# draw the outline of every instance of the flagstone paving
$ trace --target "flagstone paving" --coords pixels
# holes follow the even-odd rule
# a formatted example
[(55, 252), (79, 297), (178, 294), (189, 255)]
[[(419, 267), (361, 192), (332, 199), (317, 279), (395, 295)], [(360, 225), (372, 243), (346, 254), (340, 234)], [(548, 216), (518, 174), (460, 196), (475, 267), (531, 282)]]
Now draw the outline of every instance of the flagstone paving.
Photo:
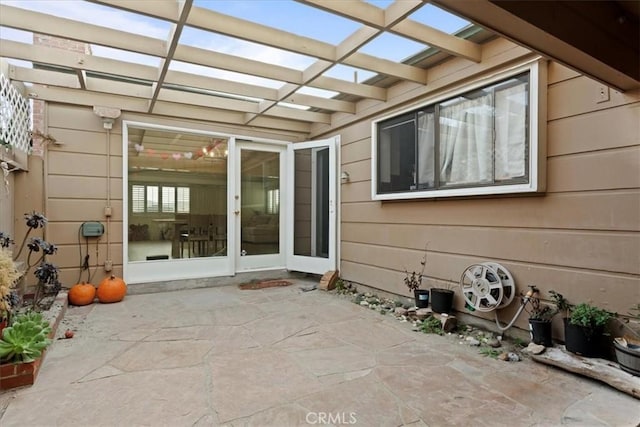
[(527, 359), (510, 364), (480, 355), (477, 349), (459, 343), (458, 339), (412, 332), (410, 325), (356, 305), (343, 298), (322, 291), (302, 292), (300, 288), (310, 282), (296, 279), (293, 286), (252, 290), (224, 287), (127, 296), (122, 303), (69, 309), (64, 323), (77, 329), (74, 339), (54, 341), (35, 385), (0, 395), (0, 426), (267, 426), (344, 425), (369, 426), (637, 426), (640, 422), (640, 401), (607, 386)]

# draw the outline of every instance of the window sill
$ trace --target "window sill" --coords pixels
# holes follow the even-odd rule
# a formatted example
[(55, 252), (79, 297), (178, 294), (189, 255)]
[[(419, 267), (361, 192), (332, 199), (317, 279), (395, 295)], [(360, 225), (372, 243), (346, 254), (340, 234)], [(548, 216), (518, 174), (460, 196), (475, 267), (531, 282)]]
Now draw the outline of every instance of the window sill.
[(484, 187), (448, 189), (438, 190), (420, 191), (396, 193), (380, 194), (372, 193), (372, 199), (381, 201), (388, 200), (403, 200), (426, 199), (481, 196), (504, 195), (511, 194), (515, 195), (520, 194), (530, 194), (544, 191), (530, 184), (521, 184), (517, 185), (508, 185)]

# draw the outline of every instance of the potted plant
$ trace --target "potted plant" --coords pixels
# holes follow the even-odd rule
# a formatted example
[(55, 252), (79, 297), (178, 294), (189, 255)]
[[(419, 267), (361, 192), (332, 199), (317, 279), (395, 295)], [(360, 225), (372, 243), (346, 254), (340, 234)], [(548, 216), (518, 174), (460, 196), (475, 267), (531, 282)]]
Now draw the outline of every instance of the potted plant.
[(409, 273), (405, 267), (405, 274), (404, 283), (414, 294), (415, 302), (415, 306), (419, 308), (427, 308), (429, 303), (429, 290), (420, 289), (424, 277), (424, 273), (426, 266), (426, 248), (425, 250), (425, 254), (420, 262), (421, 270), (419, 273), (415, 271)]
[(547, 347), (553, 347), (552, 334), (552, 319), (558, 312), (557, 306), (554, 308), (549, 305), (541, 304), (539, 298), (534, 296), (529, 299), (532, 308), (529, 314), (529, 326), (532, 342)]
[(581, 303), (570, 309), (570, 316), (565, 322), (565, 346), (568, 351), (586, 357), (598, 357), (603, 354), (602, 347), (602, 338), (605, 331), (605, 328), (613, 316), (610, 312), (592, 305), (585, 303)]
[[(626, 324), (621, 322), (621, 324), (632, 334), (626, 334), (622, 337), (614, 338), (614, 349), (616, 358), (622, 370), (636, 376), (640, 376), (640, 333)], [(636, 312), (635, 314), (629, 313), (630, 319), (640, 321), (640, 302), (630, 309)]]
[(40, 313), (33, 312), (29, 312), (16, 316), (11, 325), (4, 330), (0, 341), (0, 363), (7, 363), (30, 362), (40, 357), (44, 349), (51, 344), (51, 340), (49, 336), (51, 329), (48, 321), (44, 320)]

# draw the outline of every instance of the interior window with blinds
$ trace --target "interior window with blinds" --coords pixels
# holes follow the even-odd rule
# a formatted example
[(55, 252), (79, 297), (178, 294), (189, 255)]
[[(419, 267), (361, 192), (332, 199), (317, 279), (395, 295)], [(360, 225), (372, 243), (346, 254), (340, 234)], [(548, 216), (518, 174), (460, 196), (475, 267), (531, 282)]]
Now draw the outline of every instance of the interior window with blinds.
[(189, 187), (177, 187), (177, 213), (189, 213), (190, 209), (190, 191)]
[(521, 184), (529, 182), (529, 71), (501, 81), (376, 123), (376, 169), (377, 194), (390, 194), (432, 191), (443, 191), (449, 189)]
[(131, 208), (133, 213), (145, 213), (145, 185), (132, 185), (131, 192), (131, 198), (132, 196), (131, 204)]
[(174, 213), (176, 209), (175, 202), (175, 187), (168, 187), (164, 186), (166, 187), (162, 187), (162, 212), (169, 213)]
[(164, 186), (133, 184), (131, 187), (131, 213), (157, 212), (168, 213), (190, 213), (190, 187), (184, 187)]

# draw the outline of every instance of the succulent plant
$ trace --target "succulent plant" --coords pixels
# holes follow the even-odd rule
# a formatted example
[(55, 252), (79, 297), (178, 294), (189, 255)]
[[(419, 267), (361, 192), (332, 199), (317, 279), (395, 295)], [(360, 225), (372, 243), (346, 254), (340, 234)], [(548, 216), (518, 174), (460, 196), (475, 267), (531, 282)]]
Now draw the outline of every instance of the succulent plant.
[(42, 352), (52, 342), (48, 337), (51, 330), (48, 322), (42, 318), (40, 313), (31, 312), (16, 317), (12, 325), (3, 330), (2, 339), (0, 339), (0, 360), (12, 362), (30, 362), (41, 356)]

